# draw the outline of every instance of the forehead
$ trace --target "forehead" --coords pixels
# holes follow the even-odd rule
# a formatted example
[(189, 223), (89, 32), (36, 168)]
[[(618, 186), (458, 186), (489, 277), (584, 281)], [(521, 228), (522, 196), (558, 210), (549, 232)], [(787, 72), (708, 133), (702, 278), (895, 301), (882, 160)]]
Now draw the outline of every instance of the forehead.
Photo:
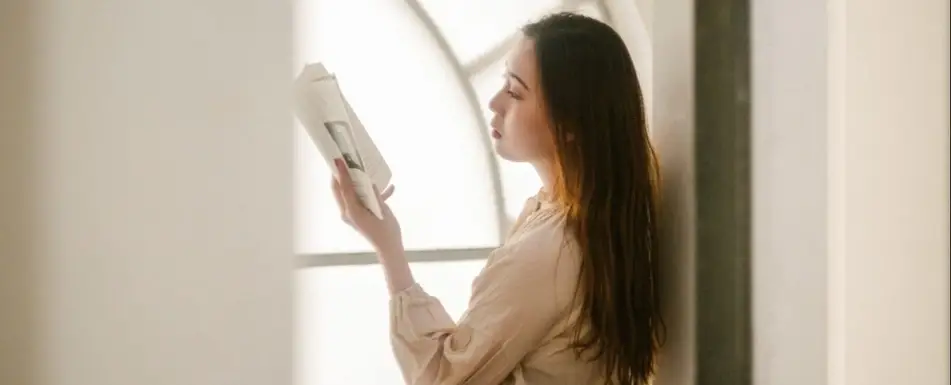
[(511, 72), (523, 79), (530, 86), (537, 84), (536, 77), (537, 68), (536, 64), (535, 47), (534, 42), (530, 39), (521, 37), (510, 52), (508, 56), (507, 71)]

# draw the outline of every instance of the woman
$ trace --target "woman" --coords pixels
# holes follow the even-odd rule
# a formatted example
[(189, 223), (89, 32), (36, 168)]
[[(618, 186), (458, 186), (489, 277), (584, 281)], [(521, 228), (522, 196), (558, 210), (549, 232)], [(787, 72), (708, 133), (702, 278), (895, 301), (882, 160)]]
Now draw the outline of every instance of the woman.
[[(532, 163), (544, 184), (539, 194), (529, 199), (502, 246), (490, 254), (485, 267), (473, 283), (469, 308), (456, 324), (438, 301), (416, 283), (405, 258), (398, 221), (384, 204), (385, 219), (379, 220), (359, 204), (344, 165), (338, 161), (340, 180), (332, 185), (344, 219), (374, 245), (391, 291), (392, 344), (406, 381), (413, 384), (648, 384), (653, 374), (662, 327), (658, 306), (657, 174), (654, 153), (649, 142), (642, 97), (633, 62), (620, 37), (610, 27), (594, 19), (560, 12), (523, 27), (521, 39), (510, 54), (503, 86), (489, 104), (495, 115), (491, 123), (495, 150), (506, 160)], [(394, 192), (390, 187), (379, 196), (382, 202)]]

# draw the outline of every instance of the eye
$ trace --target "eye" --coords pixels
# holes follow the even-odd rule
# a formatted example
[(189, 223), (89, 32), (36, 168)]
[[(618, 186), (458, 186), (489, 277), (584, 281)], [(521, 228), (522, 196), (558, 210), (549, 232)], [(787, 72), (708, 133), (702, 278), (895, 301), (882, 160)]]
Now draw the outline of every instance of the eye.
[(507, 94), (514, 99), (518, 100), (522, 100), (519, 94), (512, 90), (512, 85), (511, 85), (509, 77), (506, 75), (507, 76), (503, 76), (504, 80), (504, 82), (503, 87), (506, 94)]

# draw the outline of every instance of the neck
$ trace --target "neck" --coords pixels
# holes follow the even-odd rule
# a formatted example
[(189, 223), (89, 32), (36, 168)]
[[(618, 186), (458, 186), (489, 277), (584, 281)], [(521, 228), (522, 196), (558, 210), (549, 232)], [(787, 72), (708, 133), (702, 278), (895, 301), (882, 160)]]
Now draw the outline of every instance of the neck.
[(551, 164), (547, 162), (533, 162), (532, 164), (536, 171), (542, 183), (542, 192), (550, 196), (553, 190), (554, 176), (553, 168)]

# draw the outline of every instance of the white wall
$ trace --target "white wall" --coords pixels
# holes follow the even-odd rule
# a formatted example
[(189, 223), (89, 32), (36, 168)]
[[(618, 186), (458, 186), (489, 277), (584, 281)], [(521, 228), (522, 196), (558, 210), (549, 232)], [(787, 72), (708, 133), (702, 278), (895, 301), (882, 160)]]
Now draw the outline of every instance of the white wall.
[(754, 0), (751, 5), (752, 131), (752, 197), (753, 219), (752, 234), (754, 383), (764, 385), (825, 384), (827, 369), (827, 287), (826, 282), (828, 259), (828, 151), (828, 31), (820, 26), (827, 23), (826, 0), (802, 0), (795, 2), (776, 0)]
[(14, 229), (25, 238), (0, 244), (5, 267), (0, 304), (1, 317), (0, 384), (115, 384), (288, 384), (291, 380), (292, 225), (291, 120), (286, 99), (291, 74), (291, 2), (270, 1), (176, 0), (141, 2), (109, 0), (22, 2), (4, 2), (3, 66), (16, 69), (5, 75), (0, 100), (17, 102), (4, 110), (2, 141), (5, 152), (1, 185), (11, 187), (0, 202), (2, 229)]
[(694, 6), (692, 0), (667, 0), (653, 3), (653, 119), (652, 138), (657, 148), (664, 183), (662, 239), (665, 239), (662, 272), (664, 318), (668, 332), (666, 344), (662, 350), (657, 381), (657, 385), (689, 385), (695, 383), (697, 355), (696, 348), (696, 301), (695, 288), (696, 266), (696, 214), (694, 138)]
[(753, 1), (754, 225), (754, 361), (756, 384), (947, 384), (949, 355), (948, 146), (948, 2), (920, 0), (897, 3), (881, 0), (811, 0), (792, 3), (775, 0)]
[(653, 0), (603, 0), (611, 14), (614, 27), (625, 41), (636, 67), (639, 76), (638, 78), (644, 97), (645, 110), (648, 117), (648, 121), (651, 122), (654, 114), (654, 80), (653, 69), (654, 63), (652, 37), (652, 28), (654, 16)]
[(833, 268), (829, 289), (841, 299), (832, 303), (834, 312), (832, 336), (840, 341), (833, 348), (833, 384), (868, 385), (904, 383), (926, 385), (949, 384), (949, 142), (949, 2), (940, 0), (919, 0), (896, 3), (883, 0), (842, 0), (832, 22), (838, 55), (832, 58), (832, 152), (833, 176), (841, 177), (831, 185), (832, 219), (831, 245)]

